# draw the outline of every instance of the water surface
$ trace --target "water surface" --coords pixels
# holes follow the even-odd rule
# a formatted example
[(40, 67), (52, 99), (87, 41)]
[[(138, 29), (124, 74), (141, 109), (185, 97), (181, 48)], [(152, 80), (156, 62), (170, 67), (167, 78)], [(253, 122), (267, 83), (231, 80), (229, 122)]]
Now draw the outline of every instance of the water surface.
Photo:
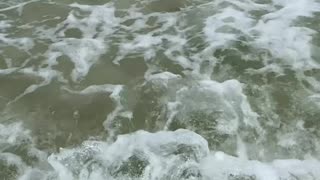
[(196, 179), (203, 180), (288, 180), (294, 179), (309, 180), (320, 180), (320, 118), (320, 47), (320, 2), (315, 0), (84, 0), (1, 0), (0, 8), (0, 177), (4, 179), (35, 180), (124, 180), (131, 179), (164, 180)]

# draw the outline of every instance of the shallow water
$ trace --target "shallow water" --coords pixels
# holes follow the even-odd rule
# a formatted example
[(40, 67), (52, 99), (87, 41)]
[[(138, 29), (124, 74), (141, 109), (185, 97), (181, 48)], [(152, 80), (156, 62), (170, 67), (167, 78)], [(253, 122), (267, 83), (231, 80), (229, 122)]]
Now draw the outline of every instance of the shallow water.
[(202, 180), (320, 180), (320, 33), (320, 2), (316, 0), (92, 0), (1, 0), (0, 6), (0, 179), (39, 180), (125, 180), (130, 179), (163, 180), (197, 179)]

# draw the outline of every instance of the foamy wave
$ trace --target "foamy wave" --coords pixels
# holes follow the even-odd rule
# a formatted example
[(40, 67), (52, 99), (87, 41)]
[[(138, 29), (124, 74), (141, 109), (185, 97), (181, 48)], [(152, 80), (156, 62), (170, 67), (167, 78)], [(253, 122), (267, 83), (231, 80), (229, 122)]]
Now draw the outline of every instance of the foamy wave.
[[(98, 141), (86, 141), (80, 147), (71, 149), (60, 149), (60, 153), (50, 155), (46, 161), (44, 154), (34, 148), (28, 131), (22, 129), (21, 125), (15, 124), (10, 125), (1, 125), (1, 141), (2, 147), (0, 156), (1, 158), (0, 164), (2, 168), (2, 177), (11, 178), (15, 178), (23, 180), (35, 179), (57, 179), (55, 180), (89, 179), (179, 179), (255, 179), (259, 180), (268, 179), (318, 179), (320, 162), (311, 158), (305, 160), (289, 159), (274, 160), (271, 162), (262, 162), (254, 160), (249, 160), (238, 157), (228, 155), (222, 152), (209, 151), (207, 141), (199, 135), (188, 130), (178, 130), (173, 132), (167, 131), (162, 131), (155, 133), (150, 133), (143, 131), (139, 131), (132, 134), (124, 135), (119, 136), (114, 143), (109, 143)], [(17, 149), (15, 151), (7, 152), (11, 148)], [(26, 139), (29, 139), (27, 144)]]

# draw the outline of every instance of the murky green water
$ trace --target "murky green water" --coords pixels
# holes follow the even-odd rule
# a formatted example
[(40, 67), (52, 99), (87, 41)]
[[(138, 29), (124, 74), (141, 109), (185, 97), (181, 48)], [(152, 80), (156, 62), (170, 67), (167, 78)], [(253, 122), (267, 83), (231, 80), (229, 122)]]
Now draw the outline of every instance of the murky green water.
[(320, 86), (319, 45), (320, 3), (316, 0), (264, 0), (91, 0), (58, 0), (54, 1), (0, 0), (0, 179), (43, 180), (158, 179), (209, 179), (218, 180), (263, 179), (270, 180), (287, 179), (319, 179), (320, 159), (320, 97), (319, 92)]

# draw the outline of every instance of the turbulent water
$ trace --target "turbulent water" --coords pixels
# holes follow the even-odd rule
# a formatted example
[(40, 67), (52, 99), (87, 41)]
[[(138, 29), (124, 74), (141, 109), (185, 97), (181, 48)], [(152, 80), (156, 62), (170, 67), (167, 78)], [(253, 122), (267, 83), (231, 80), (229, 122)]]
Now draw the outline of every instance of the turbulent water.
[(320, 0), (0, 0), (0, 180), (189, 180), (320, 180)]

